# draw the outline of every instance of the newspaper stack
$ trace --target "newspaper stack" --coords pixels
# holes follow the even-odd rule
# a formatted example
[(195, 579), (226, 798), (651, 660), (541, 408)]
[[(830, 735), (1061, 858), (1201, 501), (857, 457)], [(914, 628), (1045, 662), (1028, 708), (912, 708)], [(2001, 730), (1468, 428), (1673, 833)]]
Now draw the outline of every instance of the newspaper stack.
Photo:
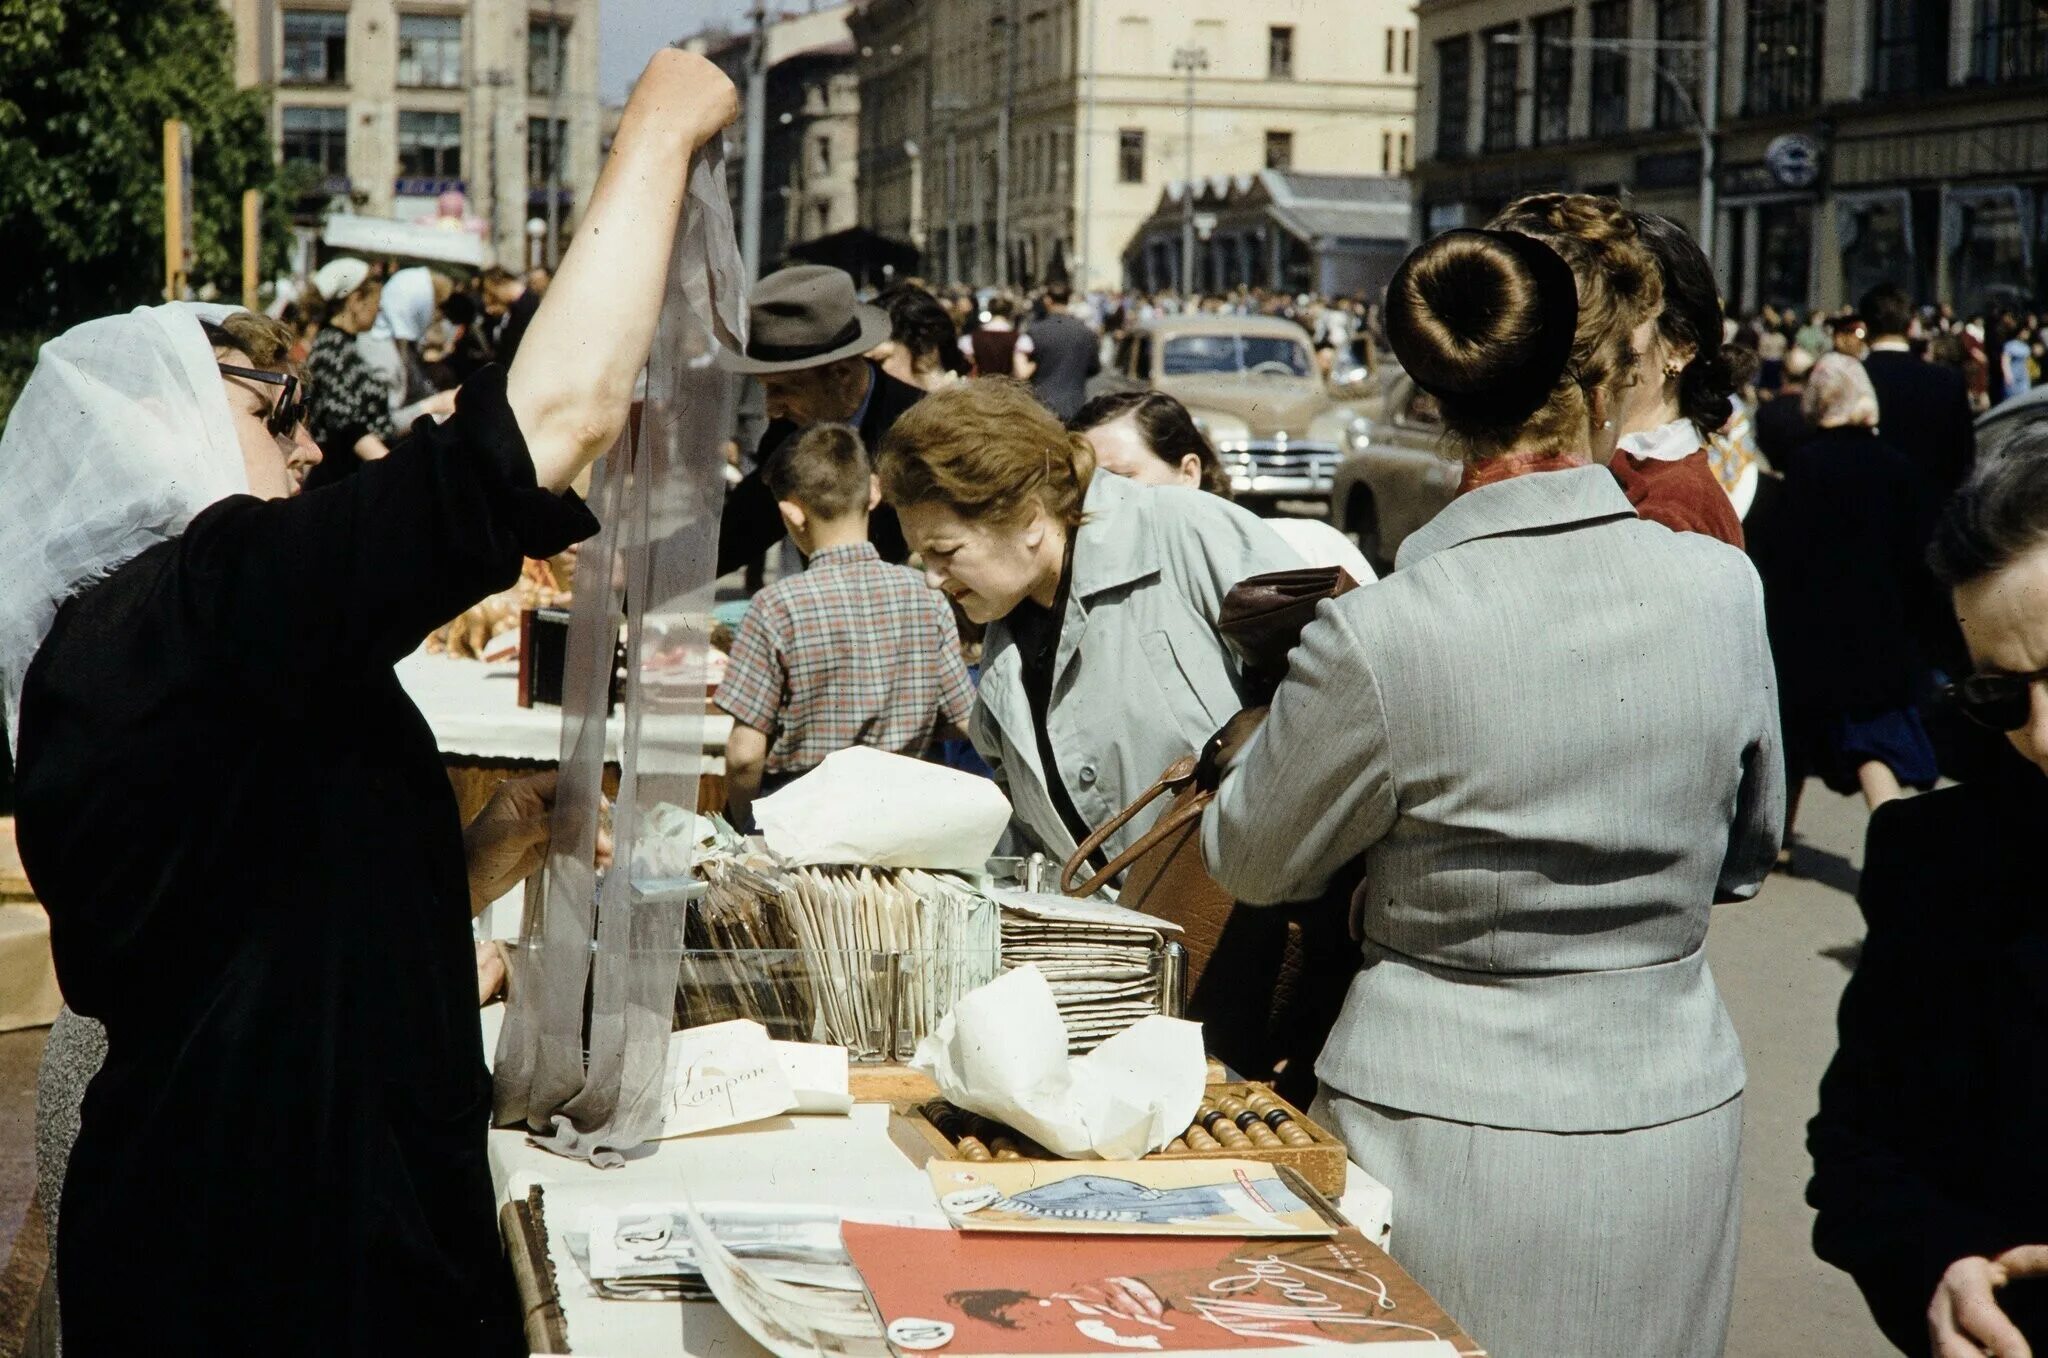
[(709, 860), (702, 866), (710, 890), (694, 904), (680, 971), (679, 1022), (686, 1027), (740, 1017), (760, 1022), (775, 1038), (842, 1045), (855, 1061), (891, 1060), (907, 1054), (959, 997), (994, 978), (999, 968), (998, 916), (993, 902), (956, 877), (910, 869), (808, 867), (789, 869), (731, 860)]
[(1001, 907), (1002, 967), (1006, 971), (1031, 963), (1045, 976), (1067, 1031), (1070, 1054), (1086, 1053), (1142, 1018), (1161, 1012), (1161, 955), (1166, 938), (1180, 927), (1166, 920), (1105, 902), (1034, 893), (1002, 892), (996, 897)]

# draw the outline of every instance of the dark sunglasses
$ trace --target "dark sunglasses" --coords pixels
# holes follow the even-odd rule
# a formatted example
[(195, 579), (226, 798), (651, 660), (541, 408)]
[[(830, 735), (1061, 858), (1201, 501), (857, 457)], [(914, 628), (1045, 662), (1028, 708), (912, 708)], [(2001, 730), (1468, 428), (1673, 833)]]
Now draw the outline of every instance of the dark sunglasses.
[(2048, 669), (2029, 674), (1973, 674), (1944, 688), (1943, 695), (1972, 721), (1994, 731), (2008, 732), (2025, 728), (2031, 716), (2031, 690), (2034, 683), (2048, 678)]
[(296, 375), (219, 363), (218, 370), (224, 374), (284, 387), (283, 392), (269, 410), (265, 421), (267, 429), (277, 438), (290, 438), (308, 413), (309, 401), (307, 388)]

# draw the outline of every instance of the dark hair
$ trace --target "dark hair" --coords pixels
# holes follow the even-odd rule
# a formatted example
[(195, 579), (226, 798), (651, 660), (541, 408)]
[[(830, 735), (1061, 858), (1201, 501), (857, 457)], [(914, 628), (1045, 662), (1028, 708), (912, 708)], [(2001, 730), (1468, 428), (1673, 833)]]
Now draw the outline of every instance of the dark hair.
[(811, 427), (798, 437), (786, 453), (771, 460), (764, 477), (776, 499), (796, 502), (818, 519), (837, 520), (868, 510), (871, 467), (859, 434), (848, 425), (827, 423)]
[(1012, 318), (1015, 313), (1015, 306), (1008, 297), (1000, 294), (991, 298), (986, 305), (986, 311), (991, 318)]
[(1471, 395), (1438, 397), (1447, 430), (1469, 459), (1490, 459), (1524, 438), (1568, 446), (1589, 435), (1592, 392), (1611, 387), (1625, 360), (1629, 332), (1657, 308), (1662, 292), (1655, 260), (1637, 239), (1629, 213), (1613, 200), (1578, 194), (1537, 194), (1516, 201), (1495, 218), (1490, 229), (1528, 235), (1552, 248), (1568, 268), (1576, 287), (1577, 321), (1567, 362), (1536, 409), (1505, 410), (1489, 391), (1527, 368), (1554, 309), (1536, 272), (1517, 250), (1484, 232), (1456, 231), (1422, 244), (1405, 262), (1387, 296), (1385, 313), (1390, 345), (1418, 384)]
[(1060, 281), (1055, 281), (1047, 284), (1045, 291), (1045, 298), (1051, 304), (1061, 306), (1067, 305), (1071, 298), (1071, 289), (1068, 283)]
[(886, 290), (876, 298), (876, 303), (886, 311), (891, 321), (891, 338), (909, 352), (915, 369), (928, 357), (949, 367), (949, 355), (965, 364), (958, 351), (956, 326), (945, 308), (927, 291), (910, 283)]
[(1704, 438), (1721, 429), (1731, 415), (1731, 400), (1754, 371), (1756, 360), (1753, 350), (1731, 348), (1723, 343), (1724, 313), (1710, 262), (1691, 235), (1671, 220), (1657, 214), (1633, 212), (1638, 236), (1657, 261), (1664, 285), (1664, 307), (1658, 318), (1659, 332), (1669, 344), (1690, 347), (1694, 354), (1680, 374), (1679, 409)]
[(1131, 415), (1148, 449), (1165, 464), (1177, 467), (1186, 456), (1196, 456), (1200, 465), (1200, 488), (1227, 499), (1231, 496), (1231, 482), (1214, 449), (1183, 404), (1168, 394), (1150, 391), (1104, 393), (1086, 402), (1068, 423), (1070, 431), (1084, 433)]
[(2048, 414), (2015, 421), (2020, 427), (2002, 441), (1993, 456), (1981, 457), (1973, 474), (1946, 504), (1928, 552), (1928, 561), (1936, 577), (1949, 588), (1967, 584), (2000, 571), (2031, 550), (2048, 545)]
[(1874, 336), (1906, 336), (1913, 317), (1913, 306), (1907, 294), (1895, 284), (1882, 283), (1867, 291), (1859, 301), (1857, 311), (1868, 321), (1868, 333)]

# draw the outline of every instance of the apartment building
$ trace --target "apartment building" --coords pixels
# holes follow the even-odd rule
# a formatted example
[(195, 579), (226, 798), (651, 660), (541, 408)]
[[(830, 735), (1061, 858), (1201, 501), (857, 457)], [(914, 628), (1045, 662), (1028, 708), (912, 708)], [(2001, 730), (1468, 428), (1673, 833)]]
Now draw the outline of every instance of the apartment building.
[(946, 281), (1029, 283), (1060, 276), (1095, 287), (1123, 282), (1125, 252), (1171, 182), (1274, 171), (1400, 176), (1413, 158), (1417, 39), (1409, 0), (956, 0), (865, 0), (852, 15), (861, 86), (860, 193), (863, 223), (922, 249), (926, 275)]
[[(599, 172), (601, 123), (597, 77), (598, 0), (228, 0), (237, 26), (237, 80), (274, 89), (274, 133), (283, 162), (304, 167), (298, 214), (310, 232), (332, 210), (411, 221), (434, 219), (483, 234), (496, 261), (514, 269), (542, 262), (568, 238)], [(460, 217), (451, 217), (452, 195), (461, 195)]]
[[(1734, 308), (1835, 306), (1883, 280), (1969, 310), (2048, 296), (2048, 12), (2031, 0), (1423, 0), (1418, 6), (1423, 92), (1416, 188), (1418, 233), (1478, 223), (1516, 194), (1554, 187), (1618, 193), (1699, 231), (1703, 166), (1712, 151), (1712, 244), (1717, 270)], [(1711, 102), (1701, 84), (1710, 33), (1718, 31), (1718, 79)]]

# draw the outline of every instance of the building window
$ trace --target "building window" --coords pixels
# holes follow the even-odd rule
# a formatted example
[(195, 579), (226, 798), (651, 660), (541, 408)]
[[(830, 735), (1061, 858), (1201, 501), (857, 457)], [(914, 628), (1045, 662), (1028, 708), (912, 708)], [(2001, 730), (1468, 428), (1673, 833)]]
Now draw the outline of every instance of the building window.
[(1119, 134), (1119, 182), (1126, 184), (1139, 184), (1144, 182), (1145, 155), (1145, 132), (1141, 129), (1122, 129)]
[(397, 82), (400, 87), (431, 88), (459, 88), (462, 84), (462, 19), (458, 16), (400, 15), (399, 20), (399, 40)]
[(1411, 29), (1403, 29), (1401, 39), (1401, 73), (1412, 74), (1414, 70), (1415, 31)]
[(398, 115), (399, 174), (405, 178), (454, 179), (461, 176), (461, 117), (458, 113), (401, 111)]
[(1485, 50), (1484, 117), (1482, 128), (1482, 150), (1493, 151), (1512, 149), (1517, 142), (1518, 86), (1521, 46), (1517, 40), (1517, 26), (1510, 24), (1486, 30), (1480, 35)]
[(283, 106), (280, 111), (282, 135), (281, 158), (286, 164), (301, 163), (313, 166), (329, 177), (346, 175), (347, 115), (345, 109)]
[(1811, 107), (1819, 100), (1823, 0), (1752, 0), (1748, 8), (1747, 111), (1752, 114), (1794, 112)]
[[(1693, 49), (1661, 49), (1657, 52), (1658, 72), (1654, 109), (1654, 125), (1662, 129), (1696, 126), (1700, 71), (1700, 53)], [(1656, 0), (1657, 40), (1661, 43), (1702, 41), (1700, 0)]]
[[(1596, 137), (1616, 135), (1625, 131), (1628, 123), (1629, 69), (1627, 53), (1622, 49), (1595, 46), (1590, 55), (1590, 83), (1589, 132)], [(1629, 37), (1629, 0), (1596, 0), (1589, 10), (1590, 36), (1595, 42), (1621, 42)]]
[(1568, 140), (1574, 61), (1572, 43), (1573, 10), (1565, 9), (1537, 17), (1533, 22), (1532, 33), (1535, 46), (1534, 116), (1533, 143), (1539, 145), (1555, 145)]
[(1265, 169), (1286, 171), (1292, 168), (1294, 135), (1290, 130), (1268, 130), (1265, 135)]
[(2048, 78), (2048, 12), (2039, 11), (2029, 0), (1980, 0), (1973, 37), (1972, 74), (1979, 82), (2006, 83)]
[(558, 162), (566, 147), (568, 124), (566, 119), (552, 120), (552, 137), (550, 133), (550, 120), (545, 118), (529, 118), (527, 129), (527, 177), (530, 188), (543, 189), (552, 182)]
[(829, 136), (818, 136), (815, 143), (815, 158), (816, 172), (821, 176), (829, 176), (832, 171), (832, 144)]
[(1412, 168), (1412, 154), (1411, 133), (1403, 132), (1398, 135), (1396, 168), (1404, 172)]
[(536, 18), (530, 22), (528, 30), (528, 90), (531, 95), (551, 95), (566, 91), (566, 67), (569, 27), (566, 22)]
[(1438, 74), (1438, 110), (1436, 155), (1441, 159), (1453, 159), (1467, 154), (1471, 71), (1471, 35), (1461, 35), (1437, 42)]
[(1393, 157), (1394, 135), (1391, 131), (1383, 131), (1382, 138), (1382, 174), (1389, 174), (1393, 173)]
[(282, 17), (283, 45), (281, 80), (288, 84), (341, 84), (346, 82), (346, 39), (347, 17), (345, 13), (325, 11), (285, 11)]
[(1873, 0), (1873, 59), (1871, 91), (1877, 94), (1918, 92), (1943, 88), (1947, 84), (1951, 6), (1948, 0)]
[(1390, 26), (1385, 29), (1384, 71), (1388, 74), (1393, 74), (1396, 70), (1397, 36), (1399, 30)]
[(1275, 79), (1292, 79), (1294, 75), (1294, 29), (1290, 26), (1274, 26), (1269, 28), (1269, 77)]

